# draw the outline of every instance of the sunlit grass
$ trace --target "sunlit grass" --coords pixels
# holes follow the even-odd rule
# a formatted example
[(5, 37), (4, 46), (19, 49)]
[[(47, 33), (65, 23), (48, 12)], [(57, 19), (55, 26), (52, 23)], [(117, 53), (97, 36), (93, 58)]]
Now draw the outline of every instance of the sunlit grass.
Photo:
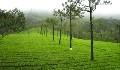
[(45, 69), (43, 70), (54, 69), (59, 70), (64, 69), (62, 70), (69, 69), (76, 69), (81, 70), (85, 69), (92, 70), (99, 70), (103, 69), (107, 70), (111, 69), (118, 70), (120, 69), (120, 48), (119, 44), (115, 43), (107, 42), (95, 41), (94, 44), (94, 50), (95, 60), (91, 61), (90, 58), (90, 40), (85, 40), (73, 38), (72, 43), (73, 50), (69, 50), (69, 37), (66, 36), (62, 37), (62, 42), (60, 46), (59, 43), (58, 45), (59, 37), (55, 36), (55, 41), (52, 41), (52, 35), (49, 33), (47, 37), (38, 33), (36, 28), (33, 29), (31, 29), (29, 34), (27, 34), (27, 31), (22, 32), (17, 34), (11, 34), (3, 38), (2, 42), (0, 44), (0, 69), (29, 69)]

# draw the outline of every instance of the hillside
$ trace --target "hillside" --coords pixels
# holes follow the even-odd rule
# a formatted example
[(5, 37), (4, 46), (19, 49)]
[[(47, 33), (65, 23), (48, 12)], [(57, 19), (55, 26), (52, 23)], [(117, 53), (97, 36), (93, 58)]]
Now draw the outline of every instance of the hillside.
[(119, 44), (115, 43), (98, 41), (93, 41), (95, 42), (94, 46), (95, 60), (91, 61), (90, 58), (90, 40), (85, 40), (74, 38), (73, 37), (72, 44), (73, 50), (69, 50), (69, 37), (65, 36), (67, 35), (62, 35), (62, 42), (60, 46), (58, 43), (59, 37), (55, 36), (55, 41), (52, 41), (52, 35), (49, 31), (49, 33), (47, 37), (38, 33), (37, 30), (37, 28), (32, 28), (34, 29), (29, 29), (30, 33), (28, 35), (27, 31), (24, 31), (20, 33), (15, 34), (11, 34), (3, 38), (2, 42), (0, 44), (0, 70), (9, 69), (14, 70), (15, 69), (21, 70), (25, 69), (30, 70), (46, 70), (50, 69), (61, 70), (66, 70), (70, 69), (77, 70), (119, 70), (120, 68), (120, 48)]

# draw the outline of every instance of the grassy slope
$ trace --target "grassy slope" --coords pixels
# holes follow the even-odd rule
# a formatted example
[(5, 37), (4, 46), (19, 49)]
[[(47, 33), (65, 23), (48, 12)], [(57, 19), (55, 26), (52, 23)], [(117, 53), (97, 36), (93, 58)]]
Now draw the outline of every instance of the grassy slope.
[(111, 69), (120, 70), (120, 48), (119, 44), (109, 42), (105, 42), (95, 41), (95, 46), (94, 50), (95, 54), (95, 60), (93, 61), (90, 60), (90, 41), (88, 40), (84, 40), (73, 38), (73, 50), (69, 50), (69, 37), (66, 36), (62, 37), (62, 43), (63, 44), (59, 45), (58, 44), (59, 37), (55, 37), (55, 41), (53, 43), (52, 39), (52, 35), (49, 34), (48, 37), (44, 36), (41, 35), (37, 33), (37, 29), (33, 29), (29, 31), (31, 32), (28, 36), (27, 32), (23, 32), (18, 34), (13, 34), (9, 35), (4, 38), (3, 39), (2, 43), (0, 43), (0, 69), (30, 69), (46, 69), (44, 70), (50, 69), (54, 69), (59, 70), (64, 69), (62, 70), (69, 69), (79, 69), (83, 70), (83, 69), (99, 70), (104, 69), (109, 70)]

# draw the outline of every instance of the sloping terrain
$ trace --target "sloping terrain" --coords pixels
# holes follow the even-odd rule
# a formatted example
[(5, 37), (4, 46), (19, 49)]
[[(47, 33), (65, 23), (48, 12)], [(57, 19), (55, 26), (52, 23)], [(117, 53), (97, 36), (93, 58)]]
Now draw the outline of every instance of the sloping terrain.
[(69, 37), (62, 35), (62, 42), (60, 46), (58, 43), (59, 37), (55, 36), (55, 41), (52, 41), (52, 35), (49, 33), (47, 37), (38, 33), (37, 34), (37, 29), (31, 29), (29, 34), (27, 34), (27, 31), (22, 32), (17, 34), (11, 34), (3, 38), (2, 42), (0, 44), (0, 70), (9, 69), (14, 70), (18, 69), (23, 70), (23, 69), (32, 70), (37, 70), (35, 69), (44, 70), (52, 69), (59, 70), (66, 70), (70, 69), (83, 70), (120, 70), (120, 48), (119, 44), (115, 43), (108, 42), (94, 41), (94, 50), (95, 60), (91, 61), (90, 58), (90, 40), (85, 40), (73, 38), (72, 43), (73, 50), (69, 50)]

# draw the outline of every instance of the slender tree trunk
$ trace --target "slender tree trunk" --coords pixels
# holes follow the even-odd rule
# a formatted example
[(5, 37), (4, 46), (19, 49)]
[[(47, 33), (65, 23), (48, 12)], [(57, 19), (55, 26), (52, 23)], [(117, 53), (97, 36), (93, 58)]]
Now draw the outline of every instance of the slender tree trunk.
[(119, 30), (118, 37), (118, 41), (120, 44), (120, 25), (118, 25)]
[(61, 37), (62, 33), (61, 35), (62, 31), (62, 18), (61, 16), (61, 20), (60, 31), (60, 35), (59, 44), (61, 44)]
[(59, 44), (61, 44), (61, 28), (60, 31), (60, 35)]
[(46, 28), (46, 37), (47, 35), (47, 31), (48, 33), (47, 29), (47, 25)]
[(57, 29), (57, 38), (58, 36), (58, 27)]
[(70, 10), (70, 50), (72, 47), (72, 42), (71, 44), (72, 38), (72, 30), (71, 19), (72, 21), (71, 16), (71, 7)]
[(53, 24), (53, 42), (54, 40), (54, 22)]
[(43, 27), (41, 25), (41, 32), (40, 32), (43, 36)]
[(91, 60), (94, 60), (93, 47), (93, 30), (92, 17), (92, 7), (90, 7), (90, 24), (91, 36)]
[(39, 27), (38, 29), (38, 34), (39, 32)]
[(44, 30), (44, 37), (46, 33), (46, 30)]

